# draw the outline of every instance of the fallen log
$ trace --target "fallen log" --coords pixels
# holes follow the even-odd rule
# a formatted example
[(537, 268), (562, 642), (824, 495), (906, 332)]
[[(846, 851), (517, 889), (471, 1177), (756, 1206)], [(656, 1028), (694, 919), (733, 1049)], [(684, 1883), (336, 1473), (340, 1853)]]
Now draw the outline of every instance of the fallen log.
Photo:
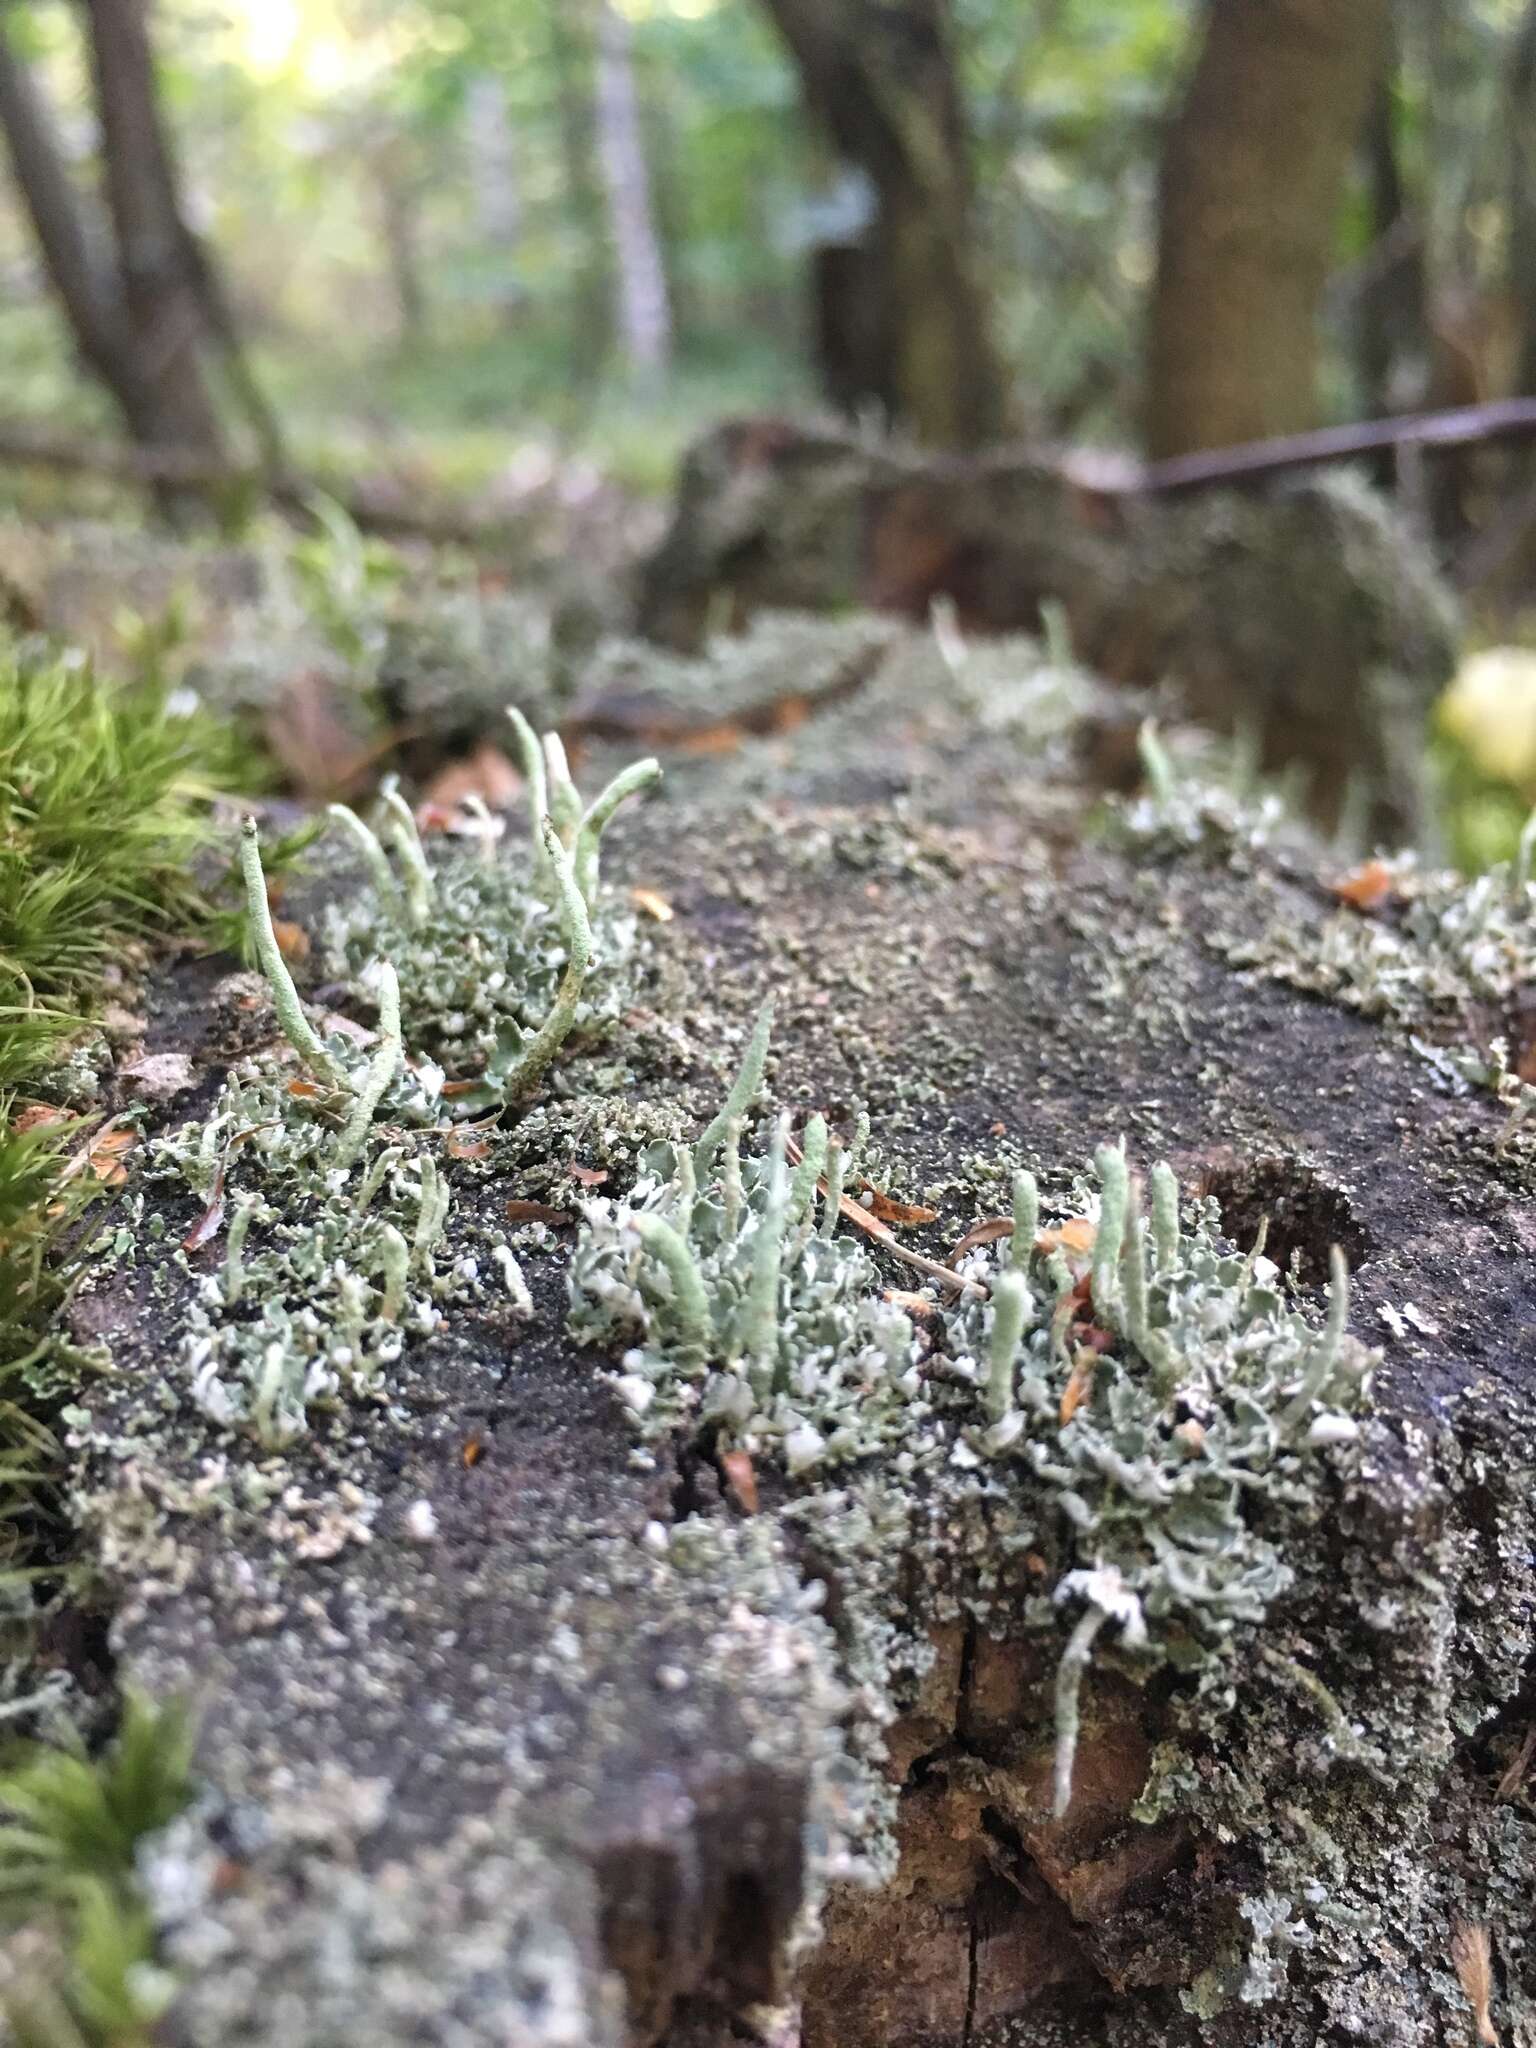
[(1114, 680), (1148, 686), (1171, 680), (1196, 718), (1251, 737), (1266, 768), (1301, 770), (1313, 814), (1330, 830), (1346, 816), (1367, 839), (1423, 839), (1430, 827), (1423, 767), (1425, 713), (1454, 670), (1457, 612), (1429, 557), (1382, 501), (1348, 479), (1299, 482), (1271, 494), (1231, 490), (1145, 495), (1128, 476), (1004, 450), (973, 458), (936, 458), (846, 433), (765, 418), (729, 423), (700, 439), (683, 464), (670, 531), (641, 571), (641, 630), (668, 647), (696, 648), (719, 626), (738, 628), (760, 608), (839, 612), (862, 606), (917, 620), (948, 599), (963, 630), (1038, 633), (1049, 606), (1058, 606), (1076, 659)]
[[(1455, 1928), (1478, 1928), (1499, 1960), (1495, 2020), (1516, 2040), (1536, 2022), (1528, 1895), (1536, 1829), (1522, 1786), (1533, 1626), (1533, 1149), (1496, 1097), (1451, 1082), (1520, 1012), (1453, 968), (1485, 939), (1516, 990), (1532, 928), (1532, 884), (1508, 875), (1476, 897), (1424, 895), (1411, 866), (1344, 878), (1270, 808), (1246, 809), (1154, 753), (1155, 790), (1102, 824), (1087, 732), (1107, 693), (1012, 644), (968, 648), (897, 634), (876, 674), (727, 760), (674, 760), (669, 794), (614, 829), (596, 1036), (521, 1115), (432, 1144), (452, 1204), (400, 1283), (395, 1341), (370, 1375), (323, 1308), (239, 1294), (239, 1258), (208, 1222), (199, 1127), (237, 1050), (277, 1038), (258, 986), (184, 959), (149, 990), (147, 1051), (190, 1061), (200, 1106), (72, 1310), (74, 1329), (113, 1357), (70, 1412), (72, 1514), (109, 1623), (115, 1685), (198, 1701), (200, 1800), (139, 1858), (174, 1995), (159, 2036), (184, 2048), (506, 2048), (971, 2048), (1311, 2048), (1321, 2038), (1427, 2048), (1470, 2027)], [(749, 1051), (741, 1107), (752, 1217), (787, 1199), (753, 1095), (851, 1130), (863, 1105), (875, 1148), (846, 1184), (935, 1219), (889, 1227), (937, 1259), (1013, 1196), (1033, 1287), (1062, 1291), (1018, 1384), (980, 1383), (1012, 1254), (983, 1232), (969, 1301), (893, 1263), (870, 1295), (797, 1295), (802, 1259), (827, 1287), (876, 1241), (807, 1236), (777, 1270), (774, 1383), (741, 1408), (716, 1353), (656, 1351), (687, 1262), (643, 1271), (629, 1222), (714, 1117), (765, 996), (775, 999), (772, 1064)], [(495, 868), (443, 855), (432, 924), (393, 941), (413, 1051), (469, 1031), (458, 995), (421, 980), (451, 893), (525, 871), (521, 824)], [(375, 1023), (357, 935), (384, 931), (360, 877), (303, 901), (327, 995)], [(355, 1229), (317, 1187), (292, 1212), (251, 1210), (243, 1257), (334, 1274), (317, 1232)], [(1150, 1310), (1099, 1248), (1111, 1225), (1145, 1248), (1107, 1146), (1123, 1134), (1162, 1246)], [(237, 1071), (326, 1162), (326, 1095), (277, 1049)], [(706, 1149), (688, 1206), (711, 1287), (730, 1186)], [(1239, 1422), (1249, 1441), (1207, 1521), (1181, 1483)], [(1369, 1402), (1343, 1413), (1317, 1392), (1381, 1344)], [(229, 1167), (228, 1214), (270, 1193), (258, 1139)], [(1165, 1422), (1145, 1431), (1139, 1342), (1173, 1374)], [(624, 954), (616, 919), (632, 884), (648, 892), (649, 938)], [(384, 1163), (368, 1197), (391, 1215), (428, 1189)], [(482, 1285), (509, 1233), (530, 1290)], [(1232, 1249), (1200, 1279), (1178, 1261), (1219, 1232)], [(1276, 1332), (1295, 1313), (1313, 1334), (1288, 1368)], [(1085, 1600), (1108, 1604), (1097, 1650), (1081, 1650)], [(1186, 1205), (1171, 1225), (1156, 1161), (1171, 1164)], [(288, 1331), (315, 1368), (286, 1381)]]

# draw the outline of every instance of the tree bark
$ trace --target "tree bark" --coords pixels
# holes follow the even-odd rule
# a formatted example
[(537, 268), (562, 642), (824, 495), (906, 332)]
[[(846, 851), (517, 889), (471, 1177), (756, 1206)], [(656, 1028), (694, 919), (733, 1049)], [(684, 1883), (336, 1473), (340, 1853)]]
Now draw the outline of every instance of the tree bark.
[(45, 265), (81, 359), (109, 390), (136, 439), (151, 412), (151, 397), (137, 363), (135, 341), (106, 252), (89, 230), (82, 200), (68, 172), (48, 110), (0, 22), (0, 120), (18, 193), (30, 220)]
[(975, 447), (999, 436), (1006, 422), (1006, 381), (991, 338), (991, 314), (977, 244), (966, 115), (954, 67), (948, 0), (856, 0), (835, 9), (818, 0), (766, 0), (797, 67), (808, 107), (840, 158), (867, 181), (873, 203), (868, 228), (847, 246), (824, 251), (818, 266), (819, 349), (827, 395), (845, 411), (874, 404), (930, 446)]
[(1516, 36), (1511, 55), (1508, 86), (1509, 282), (1523, 340), (1516, 366), (1516, 392), (1536, 396), (1536, 0), (1531, 0)]
[(1156, 458), (1305, 430), (1318, 422), (1317, 323), (1344, 183), (1373, 85), (1379, 79), (1388, 46), (1389, 0), (1210, 0), (1203, 43), (1185, 99), (1168, 130), (1161, 167), (1159, 261), (1151, 313), (1146, 417), (1149, 452)]
[(598, 0), (596, 64), (596, 113), (600, 163), (606, 193), (615, 265), (615, 325), (630, 370), (643, 379), (654, 379), (666, 369), (672, 350), (672, 316), (655, 213), (634, 69), (632, 32), (627, 18), (608, 0)]
[(200, 350), (207, 333), (206, 309), (188, 253), (190, 237), (178, 200), (178, 181), (170, 143), (160, 119), (145, 0), (88, 0), (88, 19), (95, 92), (102, 134), (104, 189), (116, 236), (122, 300), (133, 333), (149, 406), (137, 435), (147, 445), (185, 447), (215, 454), (223, 444), (217, 417), (202, 366)]

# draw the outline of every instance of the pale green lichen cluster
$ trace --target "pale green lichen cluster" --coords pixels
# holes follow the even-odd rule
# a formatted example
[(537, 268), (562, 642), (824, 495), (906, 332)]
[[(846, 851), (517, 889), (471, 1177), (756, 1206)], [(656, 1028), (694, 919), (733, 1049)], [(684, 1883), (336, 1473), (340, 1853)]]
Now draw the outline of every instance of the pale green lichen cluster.
[(1263, 1617), (1292, 1576), (1278, 1545), (1255, 1524), (1250, 1503), (1304, 1503), (1315, 1483), (1307, 1464), (1357, 1434), (1353, 1417), (1373, 1356), (1347, 1335), (1348, 1272), (1336, 1251), (1326, 1324), (1317, 1331), (1286, 1298), (1278, 1271), (1257, 1246), (1244, 1257), (1226, 1242), (1212, 1201), (1181, 1214), (1176, 1182), (1166, 1165), (1153, 1169), (1148, 1220), (1120, 1147), (1097, 1154), (1098, 1196), (1079, 1188), (1093, 1247), (1074, 1259), (1061, 1232), (1039, 1232), (1039, 1192), (1029, 1174), (1017, 1177), (1012, 1232), (1002, 1257), (977, 1250), (960, 1267), (927, 1355), (906, 1314), (889, 1302), (870, 1252), (835, 1235), (845, 1166), (822, 1118), (812, 1118), (792, 1176), (782, 1118), (764, 1156), (742, 1164), (739, 1122), (760, 1083), (768, 1038), (765, 1011), (732, 1094), (691, 1155), (670, 1150), (625, 1202), (591, 1202), (569, 1274), (573, 1331), (588, 1341), (632, 1340), (614, 1382), (624, 1402), (652, 1428), (691, 1423), (717, 1444), (777, 1456), (793, 1478), (882, 1454), (890, 1480), (972, 1489), (1026, 1507), (1061, 1558), (1052, 1604), (1080, 1610), (1062, 1654), (1057, 1687), (1056, 1811), (1070, 1800), (1081, 1680), (1102, 1630), (1115, 1627), (1124, 1648), (1187, 1671), (1201, 1666)]
[(653, 759), (627, 767), (587, 806), (578, 797), (557, 737), (539, 743), (518, 712), (512, 713), (527, 780), (532, 846), (527, 865), (497, 858), (497, 824), (483, 808), (472, 814), (476, 849), (452, 848), (429, 863), (411, 815), (391, 783), (384, 786), (376, 829), (341, 805), (331, 815), (359, 852), (372, 887), (328, 911), (324, 933), (329, 967), (364, 999), (377, 1000), (388, 969), (398, 975), (405, 1029), (412, 1043), (454, 1079), (459, 1112), (528, 1099), (568, 1036), (591, 1037), (613, 1023), (627, 996), (621, 968), (635, 945), (635, 918), (598, 889), (602, 833), (623, 801), (653, 785), (661, 772)]
[(1280, 790), (1259, 788), (1253, 745), (1246, 741), (1223, 743), (1206, 734), (1196, 736), (1202, 757), (1194, 773), (1182, 756), (1176, 764), (1160, 734), (1155, 720), (1143, 720), (1138, 736), (1138, 750), (1143, 776), (1143, 790), (1117, 808), (1115, 825), (1121, 834), (1143, 849), (1167, 856), (1198, 851), (1228, 854), (1235, 848), (1259, 849), (1273, 842), (1293, 821), (1297, 809)]
[(1315, 930), (1300, 934), (1288, 920), (1255, 938), (1230, 939), (1221, 948), (1234, 964), (1257, 967), (1279, 980), (1400, 1028), (1452, 1089), (1474, 1084), (1515, 1102), (1525, 1093), (1515, 1071), (1525, 1047), (1510, 1044), (1521, 1002), (1536, 978), (1536, 882), (1532, 878), (1536, 825), (1533, 819), (1514, 859), (1470, 880), (1446, 871), (1425, 871), (1410, 853), (1380, 863), (1380, 902), (1360, 909), (1345, 901)]
[(1257, 1624), (1292, 1578), (1284, 1556), (1250, 1519), (1249, 1500), (1304, 1501), (1312, 1484), (1304, 1468), (1312, 1454), (1355, 1438), (1352, 1415), (1373, 1356), (1347, 1335), (1348, 1273), (1335, 1252), (1327, 1321), (1317, 1332), (1286, 1299), (1277, 1270), (1258, 1248), (1243, 1257), (1224, 1240), (1215, 1203), (1197, 1205), (1181, 1221), (1178, 1189), (1166, 1165), (1152, 1169), (1152, 1217), (1144, 1219), (1121, 1147), (1100, 1149), (1092, 1249), (1077, 1265), (1058, 1241), (1035, 1234), (1039, 1199), (1027, 1174), (1017, 1183), (1014, 1233), (1003, 1263), (978, 1253), (961, 1269), (988, 1292), (984, 1303), (963, 1302), (946, 1317), (950, 1371), (978, 1389), (987, 1422), (964, 1441), (969, 1456), (1015, 1460), (1042, 1488), (1071, 1542), (1053, 1600), (1081, 1608), (1061, 1662), (1057, 1692), (1056, 1811), (1070, 1799), (1079, 1684), (1100, 1632), (1113, 1625), (1125, 1646), (1187, 1670), (1204, 1662), (1245, 1624)]
[[(423, 1014), (441, 1019), (435, 984), (413, 982), (410, 1003), (393, 959), (374, 953), (357, 977), (379, 1005), (377, 1030), (316, 1026), (302, 1001), (277, 942), (265, 894), (255, 824), (247, 821), (241, 843), (252, 937), (284, 1035), (309, 1072), (295, 1076), (291, 1059), (273, 1051), (235, 1066), (208, 1121), (176, 1131), (155, 1148), (159, 1164), (184, 1180), (208, 1207), (177, 1257), (200, 1260), (181, 1353), (192, 1400), (216, 1427), (250, 1432), (265, 1449), (280, 1450), (304, 1432), (313, 1410), (385, 1395), (385, 1377), (409, 1339), (430, 1337), (450, 1303), (480, 1285), (479, 1261), (443, 1251), (451, 1191), (435, 1140), (449, 1131), (449, 1110), (526, 1101), (583, 1015), (582, 1001), (593, 948), (589, 904), (598, 901), (597, 853), (602, 830), (621, 802), (656, 778), (655, 763), (637, 763), (583, 810), (554, 741), (541, 750), (523, 727), (528, 754), (551, 772), (529, 776), (536, 858), (520, 879), (495, 884), (473, 892), (429, 862), (409, 809), (390, 786), (381, 799), (383, 838), (348, 811), (337, 815), (362, 852), (376, 892), (370, 920), (352, 926), (353, 939), (415, 935), (410, 974), (429, 978), (434, 958), (458, 956), (460, 974), (496, 973), (501, 987), (532, 957), (531, 930), (553, 983), (537, 1023), (502, 1010), (491, 1053), (454, 1087), (441, 1063), (406, 1052)], [(510, 1245), (497, 1240), (487, 1250), (513, 1310), (530, 1312), (529, 1293)], [(227, 1219), (222, 1261), (209, 1272), (201, 1255)]]
[(792, 1475), (844, 1463), (898, 1444), (922, 1391), (911, 1324), (881, 1297), (878, 1270), (860, 1245), (834, 1235), (848, 1156), (819, 1117), (807, 1128), (803, 1160), (791, 1170), (786, 1159), (787, 1124), (780, 1120), (765, 1156), (742, 1160), (741, 1119), (761, 1083), (769, 1017), (764, 1011), (728, 1102), (692, 1150), (654, 1147), (647, 1172), (623, 1201), (591, 1200), (569, 1273), (572, 1331), (588, 1342), (631, 1339), (615, 1383), (622, 1400), (652, 1431), (692, 1423), (728, 1446), (775, 1446)]

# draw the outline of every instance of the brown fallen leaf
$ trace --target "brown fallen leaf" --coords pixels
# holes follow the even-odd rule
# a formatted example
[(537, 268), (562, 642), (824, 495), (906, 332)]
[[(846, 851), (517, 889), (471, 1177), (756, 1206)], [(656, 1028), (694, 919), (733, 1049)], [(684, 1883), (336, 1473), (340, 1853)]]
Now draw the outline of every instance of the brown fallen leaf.
[(996, 1216), (982, 1220), (968, 1230), (950, 1254), (949, 1265), (956, 1268), (963, 1258), (977, 1248), (1013, 1235), (1014, 1225), (1012, 1217)]
[(29, 1131), (43, 1127), (63, 1125), (79, 1121), (75, 1114), (58, 1106), (39, 1102), (32, 1102), (25, 1105), (10, 1121), (10, 1130), (15, 1135), (22, 1135)]
[(310, 937), (303, 927), (290, 920), (273, 919), (272, 928), (281, 954), (287, 961), (302, 962), (308, 958), (312, 949)]
[(669, 900), (657, 891), (642, 887), (635, 887), (630, 890), (631, 899), (637, 907), (657, 922), (668, 923), (674, 919), (675, 911)]
[(1089, 1346), (1079, 1346), (1076, 1351), (1073, 1365), (1061, 1397), (1059, 1416), (1061, 1426), (1065, 1427), (1090, 1395), (1097, 1352)]
[(359, 758), (366, 759), (365, 738), (349, 718), (342, 677), (317, 666), (294, 674), (279, 691), (264, 721), (265, 735), (270, 751), (302, 794), (313, 797), (344, 795), (357, 781)]
[(315, 1082), (306, 1078), (300, 1077), (292, 1080), (288, 1083), (287, 1092), (290, 1096), (303, 1099), (311, 1099), (319, 1097), (327, 1092)]
[[(895, 1257), (953, 1290), (971, 1289), (984, 1295), (990, 1292), (983, 1283), (965, 1279), (948, 1267), (901, 1244), (887, 1226), (879, 1221), (855, 1199), (844, 1193), (839, 1204), (839, 1213), (856, 1227), (879, 1243)], [(803, 1157), (803, 1150), (795, 1139), (789, 1137), (786, 1141), (786, 1155), (790, 1163), (798, 1165)], [(829, 1191), (824, 1177), (818, 1179), (817, 1186), (824, 1199)]]
[(109, 1123), (101, 1128), (81, 1150), (66, 1163), (61, 1178), (68, 1179), (88, 1171), (104, 1186), (120, 1186), (128, 1179), (128, 1169), (124, 1161), (125, 1155), (139, 1143), (138, 1133)]
[(575, 1219), (570, 1212), (536, 1201), (509, 1198), (505, 1205), (505, 1212), (509, 1219), (515, 1222), (534, 1222), (552, 1225), (564, 1225), (572, 1223)]
[(936, 1315), (938, 1304), (926, 1294), (891, 1288), (882, 1290), (883, 1299), (917, 1320), (927, 1320)]
[(487, 1139), (472, 1134), (466, 1130), (454, 1129), (445, 1140), (445, 1150), (450, 1157), (463, 1160), (478, 1160), (487, 1157), (492, 1147)]
[(574, 1163), (569, 1169), (571, 1177), (585, 1187), (594, 1188), (602, 1185), (610, 1178), (607, 1170), (595, 1169)]
[(867, 1204), (860, 1202), (879, 1221), (890, 1225), (915, 1227), (937, 1220), (938, 1211), (929, 1208), (898, 1202), (866, 1181), (860, 1181), (860, 1192), (869, 1197)]
[(1332, 894), (1339, 900), (1361, 911), (1370, 911), (1378, 908), (1394, 894), (1395, 884), (1391, 870), (1384, 860), (1375, 858), (1365, 862), (1346, 877), (1332, 885)]
[(756, 1514), (759, 1508), (759, 1493), (753, 1461), (749, 1453), (739, 1450), (722, 1453), (720, 1462), (726, 1488), (743, 1512), (749, 1515)]
[(468, 1437), (463, 1444), (461, 1454), (462, 1463), (466, 1469), (471, 1469), (479, 1463), (484, 1454), (484, 1443), (479, 1434), (475, 1433)]
[(225, 1166), (222, 1159), (216, 1171), (207, 1206), (183, 1238), (182, 1249), (190, 1252), (198, 1249), (215, 1237), (221, 1228), (225, 1213)]
[(1487, 1926), (1455, 1918), (1451, 1924), (1450, 1956), (1458, 1978), (1473, 2012), (1477, 2040), (1485, 2048), (1499, 2048), (1499, 2038), (1491, 2018), (1493, 1986), (1490, 1934)]
[(448, 762), (427, 782), (418, 816), (425, 829), (440, 820), (439, 829), (448, 829), (467, 797), (479, 796), (491, 810), (506, 808), (523, 792), (523, 778), (506, 754), (488, 740), (483, 740), (469, 756)]

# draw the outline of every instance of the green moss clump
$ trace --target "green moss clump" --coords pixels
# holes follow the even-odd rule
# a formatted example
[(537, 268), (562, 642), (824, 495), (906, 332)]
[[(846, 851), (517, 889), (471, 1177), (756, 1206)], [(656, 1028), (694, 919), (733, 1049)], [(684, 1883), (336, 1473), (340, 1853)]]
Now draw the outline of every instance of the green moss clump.
[(132, 2048), (148, 2042), (170, 1999), (174, 1982), (157, 1964), (153, 1923), (140, 1888), (137, 1863), (144, 1845), (181, 1814), (193, 1798), (191, 1723), (180, 1707), (155, 1705), (129, 1695), (115, 1737), (97, 1758), (79, 1747), (28, 1746), (0, 1774), (0, 1918), (38, 1933), (40, 1921), (54, 1941), (39, 1950), (46, 1960), (34, 1975), (22, 1967), (5, 1989), (6, 2017), (17, 2041), (45, 2048)]

